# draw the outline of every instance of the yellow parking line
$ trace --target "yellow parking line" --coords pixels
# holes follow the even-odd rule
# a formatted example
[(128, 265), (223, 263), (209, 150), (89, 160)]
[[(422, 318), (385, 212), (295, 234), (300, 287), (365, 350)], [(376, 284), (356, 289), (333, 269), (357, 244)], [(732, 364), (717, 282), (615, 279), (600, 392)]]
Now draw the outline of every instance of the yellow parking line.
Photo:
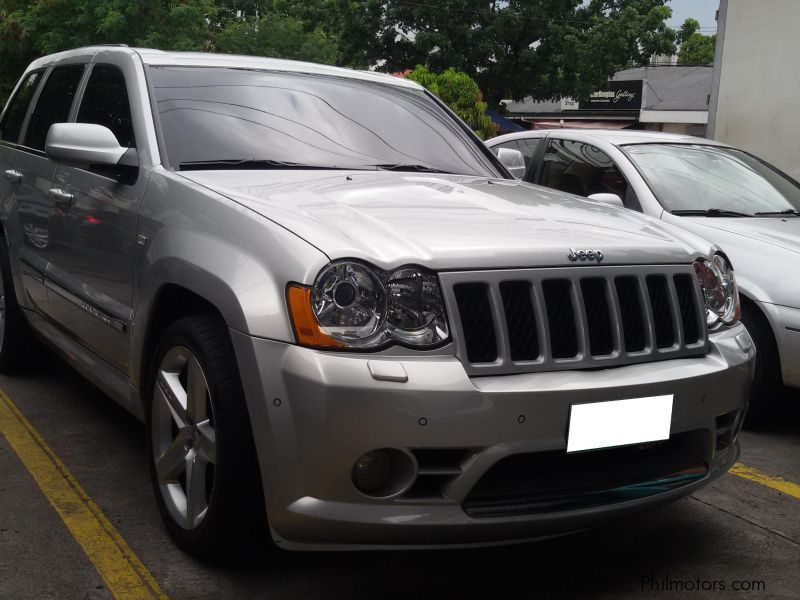
[(119, 599), (163, 599), (167, 598), (150, 572), (141, 562), (99, 508), (89, 497), (76, 480), (6, 394), (0, 389), (0, 430), (73, 536), (80, 545), (114, 596)]
[(800, 499), (800, 485), (776, 476), (769, 475), (759, 470), (745, 465), (741, 463), (736, 463), (730, 470), (731, 473), (740, 477), (781, 492), (795, 498)]

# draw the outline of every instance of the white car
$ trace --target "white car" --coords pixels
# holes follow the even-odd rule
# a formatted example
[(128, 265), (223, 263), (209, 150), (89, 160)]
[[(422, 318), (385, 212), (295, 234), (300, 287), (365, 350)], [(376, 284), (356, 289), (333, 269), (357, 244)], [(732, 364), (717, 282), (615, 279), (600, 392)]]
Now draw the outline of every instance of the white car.
[(748, 420), (753, 425), (764, 424), (772, 416), (783, 385), (800, 388), (800, 278), (795, 278), (800, 251), (800, 185), (773, 166), (741, 150), (704, 138), (644, 131), (560, 129), (522, 132), (493, 138), (486, 143), (511, 172), (526, 181), (638, 211), (707, 238), (724, 248), (735, 269), (742, 300), (742, 319), (753, 336), (758, 350), (756, 376)]

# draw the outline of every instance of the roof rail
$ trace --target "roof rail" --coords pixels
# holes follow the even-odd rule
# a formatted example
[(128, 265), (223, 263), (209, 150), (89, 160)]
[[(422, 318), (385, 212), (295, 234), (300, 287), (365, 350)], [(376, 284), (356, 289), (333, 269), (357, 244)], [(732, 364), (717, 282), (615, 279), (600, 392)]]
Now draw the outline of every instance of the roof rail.
[(120, 43), (103, 43), (101, 44), (93, 44), (89, 47), (93, 46), (114, 47), (122, 47), (129, 48), (128, 44)]

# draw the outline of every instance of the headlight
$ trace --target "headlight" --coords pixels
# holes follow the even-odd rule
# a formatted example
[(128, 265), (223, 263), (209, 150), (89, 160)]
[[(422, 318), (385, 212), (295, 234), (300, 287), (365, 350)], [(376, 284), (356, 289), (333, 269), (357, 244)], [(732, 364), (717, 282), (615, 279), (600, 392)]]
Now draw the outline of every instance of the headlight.
[(337, 261), (324, 268), (317, 277), (312, 288), (291, 284), (288, 288), (288, 302), (298, 344), (319, 348), (372, 349), (395, 343), (417, 348), (435, 346), (448, 339), (449, 331), (438, 277), (433, 273), (416, 266), (407, 266), (391, 271), (382, 271), (364, 264), (352, 261)]
[(704, 300), (708, 327), (714, 326), (719, 320), (729, 325), (739, 320), (741, 312), (739, 296), (734, 271), (728, 260), (722, 254), (715, 254), (711, 261), (700, 259), (694, 263), (694, 268), (698, 278)]

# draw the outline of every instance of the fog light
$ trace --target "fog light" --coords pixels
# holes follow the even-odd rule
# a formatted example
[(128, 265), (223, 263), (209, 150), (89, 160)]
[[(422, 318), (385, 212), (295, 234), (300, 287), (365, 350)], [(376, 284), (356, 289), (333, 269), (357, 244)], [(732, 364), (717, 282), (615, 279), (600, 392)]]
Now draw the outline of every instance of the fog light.
[(362, 492), (369, 495), (374, 495), (382, 489), (386, 487), (390, 479), (392, 471), (392, 460), (388, 451), (384, 449), (379, 449), (368, 452), (360, 457), (353, 466), (352, 478), (355, 486)]

